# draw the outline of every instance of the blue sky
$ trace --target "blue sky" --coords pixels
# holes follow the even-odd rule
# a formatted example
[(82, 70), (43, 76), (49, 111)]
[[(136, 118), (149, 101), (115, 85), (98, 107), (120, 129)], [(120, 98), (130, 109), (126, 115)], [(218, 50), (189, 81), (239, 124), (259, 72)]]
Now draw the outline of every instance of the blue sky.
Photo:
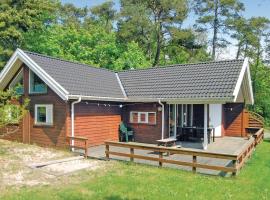
[[(270, 19), (270, 0), (242, 0), (242, 1), (245, 5), (245, 7), (244, 16), (249, 18), (253, 16), (261, 16), (266, 17)], [(107, 0), (61, 0), (63, 4), (64, 3), (72, 3), (76, 5), (76, 6), (83, 7), (87, 6), (90, 7), (98, 5), (106, 1)], [(220, 53), (220, 59), (225, 59), (234, 57), (236, 49), (233, 44), (228, 48)], [(184, 26), (189, 27), (193, 25), (195, 20), (193, 15), (191, 14), (186, 21), (185, 20)], [(119, 0), (114, 0), (116, 9), (119, 9)], [(234, 40), (230, 42), (234, 43)]]
[[(245, 16), (249, 17), (254, 16), (264, 16), (270, 18), (270, 0), (242, 0), (242, 1), (245, 5), (246, 9), (245, 14)], [(107, 0), (62, 0), (63, 3), (72, 3), (79, 7), (90, 6), (90, 7), (93, 6), (98, 5), (106, 1)], [(118, 0), (114, 0), (116, 4), (116, 7), (119, 8), (119, 2)]]

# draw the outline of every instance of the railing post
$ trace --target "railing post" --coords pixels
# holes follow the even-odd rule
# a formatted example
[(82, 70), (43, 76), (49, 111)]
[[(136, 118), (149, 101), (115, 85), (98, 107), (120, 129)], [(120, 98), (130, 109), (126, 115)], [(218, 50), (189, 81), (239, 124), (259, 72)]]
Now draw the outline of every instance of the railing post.
[(134, 160), (134, 156), (133, 158), (134, 152), (134, 148), (130, 148), (130, 155), (131, 153), (130, 161), (133, 162)]
[(197, 162), (197, 156), (194, 156), (193, 154), (193, 163), (192, 172), (195, 173), (196, 173), (196, 166), (195, 166)]
[(232, 160), (233, 166), (235, 170), (236, 171), (232, 172), (232, 176), (236, 176), (237, 170), (237, 160)]
[[(163, 152), (159, 151), (159, 159), (162, 159), (163, 157)], [(159, 167), (162, 167), (162, 163), (163, 164), (161, 160), (159, 160)]]
[(106, 155), (106, 159), (108, 162), (110, 158), (109, 157), (109, 146), (110, 145), (106, 144), (106, 152), (105, 150)]
[(88, 140), (85, 140), (85, 158), (89, 157), (88, 156)]

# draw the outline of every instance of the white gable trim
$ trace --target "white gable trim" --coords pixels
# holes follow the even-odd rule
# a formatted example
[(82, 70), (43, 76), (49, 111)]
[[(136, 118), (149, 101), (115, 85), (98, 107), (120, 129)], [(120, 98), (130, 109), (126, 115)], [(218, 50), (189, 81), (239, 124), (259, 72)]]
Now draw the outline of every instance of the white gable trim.
[(238, 101), (237, 100), (238, 95), (240, 91), (242, 83), (244, 83), (244, 80), (243, 82), (246, 73), (247, 73), (248, 83), (247, 87), (249, 87), (249, 93), (251, 94), (247, 95), (251, 98), (249, 100), (248, 98), (248, 103), (249, 101), (252, 105), (254, 103), (252, 87), (251, 80), (250, 71), (249, 67), (248, 58), (245, 58), (242, 68), (240, 72), (239, 77), (236, 84), (233, 94), (234, 98), (234, 102)]
[[(4, 80), (6, 76), (10, 71), (14, 65), (15, 62), (19, 59), (24, 63), (37, 75), (55, 92), (64, 100), (68, 100), (67, 95), (70, 93), (66, 90), (48, 74), (37, 64), (26, 54), (20, 49), (17, 49), (2, 71), (0, 75), (0, 83), (2, 83)], [(4, 89), (5, 85), (3, 84), (0, 84), (0, 89)]]
[(121, 89), (122, 93), (123, 94), (126, 99), (127, 97), (127, 96), (121, 81), (118, 75), (118, 73), (115, 73), (118, 83)]

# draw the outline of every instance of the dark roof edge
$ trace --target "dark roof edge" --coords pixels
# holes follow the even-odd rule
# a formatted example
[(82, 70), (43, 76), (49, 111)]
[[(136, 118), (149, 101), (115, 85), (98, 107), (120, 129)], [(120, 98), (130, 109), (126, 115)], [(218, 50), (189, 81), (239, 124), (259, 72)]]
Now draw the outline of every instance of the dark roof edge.
[(131, 69), (120, 71), (118, 71), (118, 73), (134, 71), (141, 71), (153, 69), (160, 69), (169, 67), (173, 67), (184, 66), (194, 65), (207, 64), (213, 63), (230, 62), (240, 61), (244, 62), (244, 59), (225, 59), (227, 60), (213, 61), (193, 63), (177, 64), (168, 65), (160, 66), (150, 67), (142, 69)]

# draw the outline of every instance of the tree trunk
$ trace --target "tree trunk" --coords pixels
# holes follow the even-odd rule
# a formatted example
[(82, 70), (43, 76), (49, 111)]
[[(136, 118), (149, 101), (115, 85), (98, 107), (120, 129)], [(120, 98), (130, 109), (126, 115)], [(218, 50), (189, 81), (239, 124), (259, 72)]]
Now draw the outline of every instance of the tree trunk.
[(161, 33), (162, 29), (161, 24), (159, 24), (157, 32), (157, 40), (156, 44), (157, 46), (156, 50), (155, 57), (153, 64), (153, 67), (158, 65), (159, 63), (160, 58), (161, 42)]
[(242, 43), (243, 42), (239, 41), (237, 50), (236, 59), (239, 59), (240, 54), (241, 50)]
[(218, 31), (218, 22), (219, 24), (218, 19), (218, 1), (220, 0), (215, 0), (215, 14), (214, 21), (213, 30), (214, 28), (213, 33), (212, 48), (212, 60), (215, 60), (216, 52), (217, 35)]
[(256, 82), (257, 74), (259, 63), (261, 51), (261, 48), (259, 44), (257, 51), (256, 57), (256, 61), (253, 80), (252, 82), (253, 90), (254, 95), (253, 93), (253, 96), (255, 100), (256, 92)]

